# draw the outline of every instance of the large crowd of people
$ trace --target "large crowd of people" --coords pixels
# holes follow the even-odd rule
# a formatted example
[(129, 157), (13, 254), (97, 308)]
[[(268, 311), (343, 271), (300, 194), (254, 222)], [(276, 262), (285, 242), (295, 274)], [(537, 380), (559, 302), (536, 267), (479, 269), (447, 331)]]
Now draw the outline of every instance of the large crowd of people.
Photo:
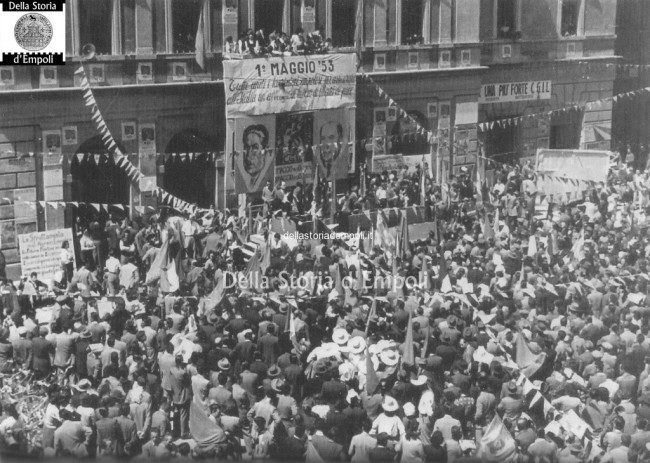
[(224, 45), (224, 55), (230, 58), (252, 58), (264, 56), (286, 56), (320, 54), (326, 53), (333, 47), (331, 38), (323, 38), (319, 28), (311, 32), (305, 32), (302, 28), (298, 28), (292, 35), (281, 31), (273, 31), (268, 34), (262, 29), (256, 31), (249, 29), (245, 31), (236, 40), (231, 36), (226, 37)]
[(262, 235), (251, 257), (243, 251), (249, 228), (236, 212), (211, 211), (183, 218), (165, 209), (145, 221), (111, 217), (104, 225), (94, 221), (61, 249), (61, 270), (52, 281), (41, 281), (37, 272), (16, 282), (1, 280), (2, 326), (0, 330), (0, 446), (1, 452), (37, 456), (252, 459), (431, 462), (492, 461), (553, 462), (650, 462), (650, 335), (648, 191), (650, 176), (620, 161), (610, 169), (607, 183), (588, 189), (582, 201), (549, 206), (547, 213), (537, 210), (533, 168), (501, 165), (477, 189), (468, 172), (441, 186), (427, 179), (423, 196), (420, 172), (387, 172), (368, 180), (363, 196), (354, 188), (341, 197), (338, 210), (409, 206), (424, 196), (432, 226), (429, 237), (408, 242), (377, 226), (370, 239), (290, 241), (277, 231), (275, 220), (292, 220), (291, 189), (269, 186), (269, 205), (254, 229)]

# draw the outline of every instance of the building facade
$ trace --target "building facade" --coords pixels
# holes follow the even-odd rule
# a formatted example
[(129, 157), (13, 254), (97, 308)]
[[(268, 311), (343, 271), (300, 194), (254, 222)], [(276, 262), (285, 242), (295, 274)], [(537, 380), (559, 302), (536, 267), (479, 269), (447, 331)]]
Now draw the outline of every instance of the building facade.
[[(619, 66), (617, 66), (614, 91), (618, 94), (636, 90), (650, 86), (650, 3), (642, 0), (626, 0), (618, 3), (617, 12), (617, 24), (616, 53), (621, 57)], [(638, 167), (644, 166), (648, 159), (648, 147), (650, 143), (650, 99), (646, 92), (629, 99), (620, 99), (614, 109), (614, 115), (613, 136), (615, 148), (625, 152), (628, 144), (635, 153), (640, 154)]]
[[(225, 111), (222, 66), (224, 40), (231, 36), (235, 41), (245, 29), (272, 31), (319, 30), (324, 38), (331, 38), (334, 50), (355, 53), (355, 34), (362, 39), (357, 86), (356, 132), (358, 165), (368, 162), (375, 151), (370, 141), (377, 133), (375, 112), (386, 111), (384, 154), (399, 154), (434, 163), (431, 153), (440, 153), (448, 171), (475, 164), (478, 151), (503, 161), (531, 155), (540, 147), (579, 147), (582, 121), (592, 119), (611, 124), (611, 106), (602, 106), (586, 116), (580, 110), (511, 124), (496, 124), (488, 130), (477, 131), (477, 124), (543, 112), (612, 95), (614, 53), (616, 0), (67, 0), (67, 64), (59, 67), (3, 67), (0, 71), (0, 217), (0, 245), (6, 257), (10, 277), (19, 274), (18, 234), (72, 226), (81, 214), (95, 214), (93, 206), (59, 207), (55, 201), (102, 204), (156, 205), (150, 186), (132, 185), (123, 170), (114, 165), (84, 103), (77, 70), (83, 62), (98, 105), (119, 147), (149, 179), (182, 199), (203, 206), (232, 204), (233, 197), (224, 192)], [(505, 84), (523, 83), (544, 88), (534, 98), (514, 99), (484, 94)], [(437, 134), (432, 147), (413, 125), (392, 111), (386, 94), (425, 128)], [(355, 33), (358, 1), (362, 2), (363, 28)], [(26, 206), (23, 201), (40, 201), (36, 207)], [(201, 56), (202, 68), (197, 61), (197, 46)], [(370, 79), (386, 92), (383, 96)], [(96, 53), (87, 60), (91, 47)]]

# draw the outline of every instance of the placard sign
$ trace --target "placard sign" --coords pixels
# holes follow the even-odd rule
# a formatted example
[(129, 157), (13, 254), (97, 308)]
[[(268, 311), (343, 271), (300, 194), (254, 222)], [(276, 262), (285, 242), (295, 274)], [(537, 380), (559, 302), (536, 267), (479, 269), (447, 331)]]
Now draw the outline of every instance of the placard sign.
[[(401, 170), (405, 164), (404, 156), (399, 154), (395, 155), (375, 155), (372, 157), (371, 170), (372, 173), (381, 173), (385, 171)], [(417, 156), (421, 159), (423, 157)]]
[(226, 99), (226, 117), (249, 116), (294, 111), (310, 111), (318, 109), (330, 109), (355, 107), (356, 73), (356, 55), (350, 54), (341, 54), (279, 57), (239, 60), (227, 60), (223, 62)]
[(38, 278), (42, 281), (47, 281), (53, 279), (56, 272), (61, 269), (61, 244), (67, 240), (71, 245), (73, 242), (73, 236), (71, 228), (62, 229), (18, 235), (21, 267), (23, 275), (28, 275), (32, 272), (37, 272)]
[(534, 100), (545, 100), (551, 98), (552, 90), (552, 83), (549, 79), (544, 81), (535, 81), (483, 84), (481, 88), (478, 102), (482, 104)]

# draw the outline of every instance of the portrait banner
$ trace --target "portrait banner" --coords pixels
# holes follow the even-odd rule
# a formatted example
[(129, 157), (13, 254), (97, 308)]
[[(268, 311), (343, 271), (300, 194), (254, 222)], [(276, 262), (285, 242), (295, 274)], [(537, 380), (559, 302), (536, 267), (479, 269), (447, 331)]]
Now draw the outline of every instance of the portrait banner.
[(279, 114), (276, 119), (276, 139), (275, 182), (280, 181), (292, 186), (299, 182), (304, 183), (310, 178), (313, 155), (313, 138), (314, 114), (310, 112), (302, 113), (287, 113)]
[(353, 134), (349, 122), (348, 109), (338, 110), (319, 111), (314, 114), (314, 143), (316, 147), (314, 155), (316, 159), (321, 177), (329, 180), (346, 178), (349, 172), (353, 170), (353, 158), (351, 154), (353, 150), (350, 144), (353, 139)]
[(238, 60), (227, 60), (223, 61), (227, 117), (234, 117), (327, 109), (354, 107), (356, 90), (356, 57), (353, 53), (324, 55), (294, 56)]
[(235, 192), (239, 194), (257, 192), (261, 191), (267, 181), (272, 181), (274, 172), (275, 160), (275, 116), (263, 116), (259, 117), (244, 117), (236, 119), (235, 124), (234, 145), (235, 155), (231, 162), (235, 180)]

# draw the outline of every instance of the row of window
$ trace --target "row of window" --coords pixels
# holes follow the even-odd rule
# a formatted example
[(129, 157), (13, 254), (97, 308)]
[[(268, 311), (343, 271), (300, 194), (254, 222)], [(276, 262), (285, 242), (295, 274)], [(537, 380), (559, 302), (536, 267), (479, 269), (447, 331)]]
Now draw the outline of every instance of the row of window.
[[(137, 0), (77, 0), (79, 41), (72, 53), (78, 53), (81, 46), (92, 42), (98, 54), (128, 54), (149, 52), (154, 53), (186, 53), (194, 51), (197, 31), (204, 2), (200, 0), (151, 0), (150, 23), (136, 16)], [(247, 29), (262, 30), (267, 36), (273, 32), (290, 34), (302, 26), (304, 2), (293, 0), (240, 0), (235, 11), (236, 30), (241, 34)], [(434, 0), (386, 0), (386, 45), (411, 45), (425, 42), (431, 30), (438, 30), (438, 26), (431, 27), (430, 20), (439, 16), (430, 12)], [(320, 31), (323, 38), (331, 38), (333, 47), (349, 47), (354, 45), (357, 11), (357, 0), (319, 0), (311, 7), (313, 26)], [(502, 39), (516, 39), (519, 34), (522, 10), (521, 0), (494, 0), (494, 37)], [(206, 0), (208, 4), (204, 21), (209, 39), (209, 48), (220, 52), (224, 39), (224, 21), (233, 21), (225, 18), (227, 9), (238, 3), (221, 0)], [(577, 35), (580, 12), (585, 0), (561, 0), (559, 28), (562, 36)], [(450, 0), (450, 38), (455, 37), (456, 9), (455, 0)], [(145, 46), (136, 42), (140, 36), (139, 27), (148, 31), (151, 26), (151, 35)], [(364, 6), (364, 18), (373, 18), (374, 1), (365, 1)], [(372, 36), (373, 31), (365, 30), (365, 34)], [(366, 27), (373, 21), (365, 20)]]

